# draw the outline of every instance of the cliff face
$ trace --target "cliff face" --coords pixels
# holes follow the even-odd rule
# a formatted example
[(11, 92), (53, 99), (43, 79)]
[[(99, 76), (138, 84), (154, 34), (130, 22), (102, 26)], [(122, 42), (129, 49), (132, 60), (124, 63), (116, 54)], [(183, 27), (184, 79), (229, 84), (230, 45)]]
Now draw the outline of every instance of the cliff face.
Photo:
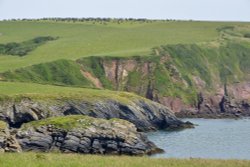
[(86, 115), (91, 116), (97, 118), (102, 118), (106, 119), (117, 118), (123, 119), (135, 124), (135, 125), (139, 131), (147, 131), (161, 129), (169, 129), (184, 128), (190, 125), (178, 120), (173, 113), (169, 109), (164, 106), (148, 100), (138, 99), (133, 99), (128, 102), (121, 102), (118, 100), (104, 100), (95, 100), (91, 101), (78, 99), (79, 100), (69, 99), (59, 99), (55, 100), (51, 99), (43, 100), (34, 100), (27, 98), (21, 98), (23, 99), (17, 102), (13, 101), (6, 101), (0, 104), (0, 118), (9, 124), (12, 128), (20, 128), (23, 123), (44, 119), (51, 117), (63, 116), (70, 115)]
[[(171, 45), (163, 46), (152, 49), (151, 55), (147, 55), (130, 57), (90, 57), (68, 62), (64, 60), (28, 67), (14, 71), (10, 71), (2, 74), (1, 77), (4, 80), (44, 83), (85, 87), (133, 92), (137, 94), (162, 104), (168, 107), (175, 112), (186, 111), (198, 112), (203, 111), (222, 112), (220, 104), (224, 95), (224, 85), (227, 85), (230, 98), (239, 103), (250, 100), (249, 86), (250, 76), (249, 78), (250, 68), (250, 47), (244, 43), (236, 43), (228, 42), (220, 46), (184, 45)], [(67, 70), (54, 70), (56, 69), (69, 69)]]
[[(150, 58), (139, 57), (135, 57), (130, 59), (113, 59), (91, 58), (93, 62), (98, 62), (99, 68), (103, 70), (102, 73), (105, 77), (105, 82), (110, 84), (106, 88), (108, 87), (114, 90), (123, 91), (133, 92), (139, 95), (160, 103), (168, 107), (173, 111), (178, 112), (184, 108), (188, 108), (192, 107), (195, 103), (195, 90), (192, 88), (189, 89), (187, 82), (181, 76), (181, 75), (176, 67), (170, 64), (170, 56), (166, 55), (167, 56), (158, 56)], [(82, 68), (87, 70), (85, 62), (87, 60), (78, 60), (78, 63), (82, 64)], [(97, 83), (102, 83), (104, 79), (98, 79)], [(92, 77), (97, 75), (94, 70), (92, 73)], [(188, 99), (187, 94), (190, 93), (190, 99)], [(91, 66), (91, 68), (96, 68), (96, 66)], [(181, 97), (172, 97), (176, 95)], [(188, 101), (191, 103), (184, 103)]]
[(135, 155), (150, 154), (162, 151), (146, 138), (143, 132), (161, 129), (164, 130), (173, 130), (187, 128), (192, 128), (193, 124), (189, 122), (183, 122), (177, 118), (168, 108), (160, 104), (131, 93), (102, 90), (84, 89), (77, 93), (72, 88), (70, 93), (64, 92), (57, 94), (50, 93), (24, 94), (8, 96), (0, 95), (0, 152), (38, 151), (46, 152), (53, 151), (96, 154), (119, 154)]
[(202, 93), (198, 94), (198, 103), (197, 108), (193, 109), (184, 109), (180, 112), (176, 113), (177, 116), (187, 118), (185, 117), (197, 118), (201, 117), (202, 118), (235, 118), (243, 116), (245, 116), (249, 117), (250, 115), (250, 101), (249, 103), (250, 95), (250, 91), (249, 83), (243, 83), (234, 84), (217, 90), (215, 95), (209, 96)]
[(237, 108), (247, 115), (249, 111), (244, 104), (249, 104), (250, 94), (249, 76), (250, 70), (250, 48), (240, 44), (233, 43), (229, 43), (218, 48), (212, 48), (193, 45), (184, 45), (164, 46), (152, 49), (152, 55), (147, 57), (117, 58), (106, 58), (96, 57), (81, 59), (76, 62), (81, 65), (82, 69), (86, 71), (90, 69), (93, 76), (102, 76), (98, 82), (104, 82), (109, 84), (105, 87), (110, 89), (127, 91), (135, 93), (167, 106), (176, 113), (182, 112), (182, 117), (188, 111), (193, 114), (196, 113), (219, 113), (224, 112), (222, 105), (225, 96), (224, 87), (226, 83), (230, 103), (236, 104)]

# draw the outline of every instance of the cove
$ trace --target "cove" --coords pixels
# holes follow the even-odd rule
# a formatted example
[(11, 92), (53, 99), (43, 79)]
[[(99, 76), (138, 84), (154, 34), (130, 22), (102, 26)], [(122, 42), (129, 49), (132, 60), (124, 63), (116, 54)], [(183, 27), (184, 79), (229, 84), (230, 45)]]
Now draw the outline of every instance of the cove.
[(183, 121), (189, 121), (193, 123), (199, 125), (192, 129), (187, 129), (185, 130), (172, 132), (164, 131), (151, 132), (147, 134), (149, 139), (155, 143), (159, 147), (165, 150), (165, 153), (153, 155), (152, 157), (163, 158), (196, 158), (219, 159), (250, 159), (250, 118), (246, 118), (244, 119), (235, 120), (231, 119), (183, 119)]

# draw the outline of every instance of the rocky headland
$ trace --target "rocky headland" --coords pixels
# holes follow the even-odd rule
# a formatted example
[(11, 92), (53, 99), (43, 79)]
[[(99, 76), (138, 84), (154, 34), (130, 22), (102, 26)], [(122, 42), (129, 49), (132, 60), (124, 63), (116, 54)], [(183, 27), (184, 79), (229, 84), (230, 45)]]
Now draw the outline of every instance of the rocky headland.
[(123, 154), (130, 155), (137, 155), (150, 154), (163, 151), (158, 148), (141, 133), (137, 131), (136, 127), (131, 123), (127, 121), (118, 119), (112, 119), (108, 120), (95, 118), (86, 116), (76, 116), (67, 116), (50, 118), (25, 124), (22, 128), (18, 129), (15, 136), (17, 143), (19, 144), (22, 151), (32, 151), (49, 152), (58, 151), (66, 153), (74, 153), (97, 154), (114, 154), (119, 155)]
[(71, 99), (34, 99), (30, 97), (21, 97), (14, 100), (8, 99), (1, 101), (0, 108), (1, 127), (0, 140), (0, 147), (3, 152), (38, 151), (47, 152), (53, 151), (93, 154), (115, 154), (138, 155), (158, 153), (162, 151), (146, 138), (143, 132), (161, 129), (172, 130), (187, 128), (192, 128), (193, 124), (189, 122), (183, 122), (177, 118), (168, 108), (162, 105), (140, 97), (136, 98), (131, 98), (127, 101), (122, 101), (109, 99), (95, 100)]

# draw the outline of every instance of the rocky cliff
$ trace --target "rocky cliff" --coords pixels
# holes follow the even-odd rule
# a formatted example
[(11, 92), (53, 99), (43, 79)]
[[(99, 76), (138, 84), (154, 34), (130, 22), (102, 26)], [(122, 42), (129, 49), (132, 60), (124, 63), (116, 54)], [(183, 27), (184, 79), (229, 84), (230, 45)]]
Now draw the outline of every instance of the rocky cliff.
[(11, 134), (9, 127), (7, 123), (0, 120), (0, 152), (21, 152), (21, 150), (20, 146), (15, 137), (15, 135)]
[(23, 124), (31, 121), (43, 119), (51, 117), (70, 115), (86, 115), (98, 118), (106, 118), (104, 119), (118, 118), (126, 120), (136, 125), (139, 131), (145, 131), (161, 129), (168, 129), (182, 128), (189, 125), (177, 119), (173, 113), (166, 107), (160, 104), (151, 101), (146, 99), (141, 98), (138, 96), (134, 96), (137, 98), (131, 99), (134, 97), (132, 95), (130, 101), (122, 102), (117, 100), (97, 98), (93, 100), (79, 99), (57, 99), (35, 100), (30, 98), (26, 98), (22, 97), (19, 101), (11, 100), (5, 101), (0, 104), (0, 118), (8, 123), (10, 127), (19, 128)]
[[(142, 132), (160, 129), (172, 129), (193, 128), (192, 123), (180, 121), (167, 107), (144, 98), (128, 93), (117, 92), (116, 96), (108, 98), (104, 95), (98, 94), (98, 97), (87, 98), (83, 95), (79, 96), (75, 94), (55, 96), (43, 96), (38, 94), (34, 95), (25, 94), (14, 96), (7, 96), (1, 97), (0, 106), (0, 151), (5, 152), (36, 151), (43, 151), (47, 152), (56, 150), (63, 152), (88, 153), (95, 154), (124, 154), (133, 155), (150, 154), (156, 152), (163, 151), (158, 148), (143, 135)], [(114, 93), (111, 91), (104, 91), (107, 93)]]
[(179, 117), (185, 118), (189, 117), (192, 118), (238, 118), (243, 116), (248, 117), (250, 116), (250, 100), (249, 102), (250, 96), (250, 87), (249, 83), (242, 83), (238, 84), (234, 84), (234, 85), (227, 88), (225, 84), (224, 90), (221, 89), (217, 91), (216, 95), (211, 96), (205, 95), (201, 92), (198, 96), (198, 103), (197, 108), (189, 109), (184, 109), (177, 113), (175, 114)]
[(150, 154), (163, 151), (158, 148), (141, 133), (137, 132), (136, 128), (133, 124), (123, 120), (115, 119), (107, 120), (84, 116), (64, 116), (62, 117), (55, 117), (39, 121), (35, 121), (25, 124), (19, 130), (12, 131), (12, 135), (8, 134), (9, 132), (4, 135), (0, 134), (1, 139), (0, 142), (0, 148), (3, 152), (28, 151), (45, 152), (58, 151), (66, 153), (98, 154), (118, 154), (137, 155)]

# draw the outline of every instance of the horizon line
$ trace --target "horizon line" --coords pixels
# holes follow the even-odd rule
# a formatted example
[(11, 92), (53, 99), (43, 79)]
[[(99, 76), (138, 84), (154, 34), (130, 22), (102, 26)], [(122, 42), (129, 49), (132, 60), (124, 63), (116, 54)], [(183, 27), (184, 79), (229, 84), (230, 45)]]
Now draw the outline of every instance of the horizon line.
[(30, 17), (31, 18), (26, 18), (22, 17), (24, 18), (0, 18), (0, 21), (22, 21), (29, 20), (27, 21), (38, 20), (42, 20), (65, 19), (93, 19), (97, 20), (100, 19), (100, 20), (104, 19), (121, 20), (133, 20), (140, 21), (138, 20), (156, 21), (178, 21), (203, 22), (241, 22), (250, 23), (250, 19), (249, 21), (243, 20), (209, 20), (203, 19), (205, 20), (187, 19), (181, 19), (165, 18), (167, 19), (159, 18), (149, 18), (137, 17), (139, 18), (131, 17), (38, 17), (34, 18)]

